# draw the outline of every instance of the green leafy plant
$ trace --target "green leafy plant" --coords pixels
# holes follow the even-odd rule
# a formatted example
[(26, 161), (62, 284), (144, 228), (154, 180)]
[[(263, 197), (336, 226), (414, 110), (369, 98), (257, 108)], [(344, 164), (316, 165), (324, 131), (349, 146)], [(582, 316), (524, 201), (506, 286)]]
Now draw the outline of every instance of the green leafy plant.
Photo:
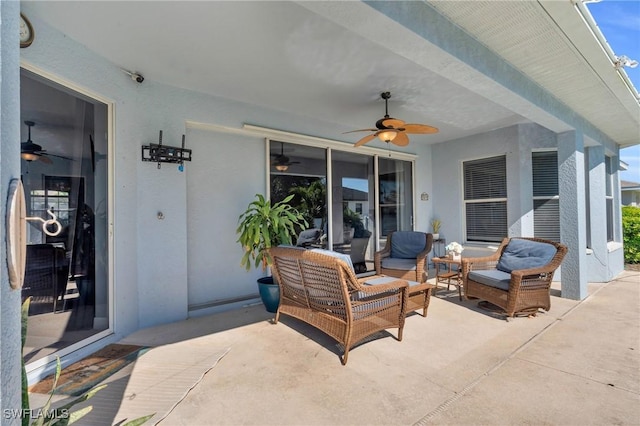
[(640, 263), (640, 207), (628, 206), (624, 206), (622, 209), (622, 226), (623, 234), (624, 256), (625, 263)]
[(435, 233), (439, 233), (441, 226), (442, 222), (438, 219), (432, 219), (431, 222), (431, 226), (434, 234)]
[[(105, 384), (96, 386), (78, 398), (55, 409), (51, 409), (51, 405), (57, 383), (61, 374), (61, 363), (59, 357), (57, 357), (56, 368), (53, 385), (46, 403), (42, 408), (37, 410), (37, 417), (31, 426), (48, 426), (52, 425), (61, 426), (65, 426), (74, 423), (92, 411), (93, 406), (89, 406), (73, 412), (70, 411), (72, 407), (91, 398), (99, 391), (108, 386)], [(29, 426), (31, 418), (31, 413), (29, 401), (28, 383), (23, 352), (22, 363), (22, 426)], [(31, 298), (30, 296), (22, 303), (21, 318), (21, 328), (22, 350), (24, 353), (24, 346), (26, 341), (28, 314)], [(143, 424), (156, 414), (154, 413), (125, 423), (121, 426), (138, 426)]]
[(239, 225), (236, 231), (239, 236), (238, 241), (243, 248), (244, 252), (241, 262), (242, 266), (250, 271), (253, 262), (255, 267), (262, 265), (263, 272), (272, 263), (268, 252), (269, 248), (282, 244), (292, 244), (292, 235), (296, 235), (296, 227), (307, 227), (308, 223), (298, 211), (289, 204), (294, 195), (290, 195), (283, 200), (272, 205), (270, 201), (260, 194), (256, 194), (256, 199), (249, 204), (245, 212), (238, 217)]
[(321, 220), (319, 226), (323, 230), (326, 222), (326, 180), (322, 178), (313, 181), (305, 185), (297, 185), (289, 187), (289, 194), (294, 194), (295, 198), (289, 203), (293, 206), (302, 214), (304, 219), (309, 223), (313, 223), (313, 219), (320, 218)]

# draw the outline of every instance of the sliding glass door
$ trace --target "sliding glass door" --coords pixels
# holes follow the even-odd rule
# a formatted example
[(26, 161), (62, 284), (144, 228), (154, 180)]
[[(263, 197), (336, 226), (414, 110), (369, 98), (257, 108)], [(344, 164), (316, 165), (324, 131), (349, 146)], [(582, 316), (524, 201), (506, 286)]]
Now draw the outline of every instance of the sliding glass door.
[(327, 193), (326, 150), (318, 148), (281, 142), (272, 141), (270, 145), (270, 198), (273, 203), (279, 202), (291, 194), (295, 195), (290, 204), (301, 212), (308, 223), (307, 229), (300, 229), (295, 243), (307, 247), (326, 247), (328, 226), (327, 213)]
[(379, 192), (379, 214), (381, 226), (379, 227), (381, 241), (386, 241), (386, 237), (392, 232), (397, 231), (405, 231), (413, 229), (413, 187), (412, 162), (386, 158), (380, 158), (378, 168)]
[(375, 230), (375, 205), (374, 198), (375, 190), (374, 157), (340, 151), (332, 150), (331, 162), (332, 178), (332, 207), (331, 211), (333, 235), (332, 242), (333, 250), (350, 254), (355, 271), (359, 273), (372, 269), (375, 241), (372, 237)]
[(357, 273), (374, 270), (373, 260), (374, 254), (386, 241), (386, 237), (391, 231), (412, 230), (413, 222), (413, 162), (350, 152), (332, 148), (321, 148), (277, 141), (269, 141), (270, 196), (273, 203), (280, 201), (294, 193), (291, 204), (302, 212), (309, 224), (308, 229), (300, 229), (294, 244), (307, 248), (325, 248), (351, 255), (352, 262)]
[(107, 161), (108, 105), (23, 69), (21, 75), (21, 172), (25, 193), (27, 216), (50, 220), (54, 214), (60, 224), (58, 233), (56, 227), (43, 228), (42, 221), (32, 220), (28, 221), (26, 269), (21, 299), (31, 299), (24, 356), (28, 363), (48, 359), (90, 341), (109, 328), (108, 200), (108, 172)]

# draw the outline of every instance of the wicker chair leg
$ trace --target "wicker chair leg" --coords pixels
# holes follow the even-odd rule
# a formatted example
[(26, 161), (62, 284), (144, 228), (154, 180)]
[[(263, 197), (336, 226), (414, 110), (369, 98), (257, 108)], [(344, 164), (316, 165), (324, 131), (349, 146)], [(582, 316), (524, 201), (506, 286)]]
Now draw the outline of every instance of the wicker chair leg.
[(273, 320), (273, 324), (277, 324), (279, 320), (280, 313), (280, 309), (278, 308), (275, 316)]
[(342, 357), (341, 356), (341, 361), (342, 365), (346, 365), (348, 358), (349, 348), (347, 347), (345, 347), (345, 351)]

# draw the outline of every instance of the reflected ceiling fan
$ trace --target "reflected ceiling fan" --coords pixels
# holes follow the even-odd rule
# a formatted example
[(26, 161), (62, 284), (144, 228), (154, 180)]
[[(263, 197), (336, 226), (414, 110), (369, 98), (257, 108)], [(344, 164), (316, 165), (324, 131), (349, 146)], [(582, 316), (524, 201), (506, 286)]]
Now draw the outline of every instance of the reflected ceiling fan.
[(392, 143), (398, 146), (405, 146), (409, 144), (409, 139), (407, 134), (433, 134), (439, 131), (436, 127), (423, 124), (407, 124), (402, 120), (390, 117), (388, 113), (388, 100), (391, 96), (390, 92), (382, 92), (381, 96), (385, 101), (385, 116), (377, 121), (374, 128), (350, 131), (344, 133), (363, 132), (375, 132), (362, 138), (354, 144), (355, 148), (371, 141), (377, 137), (382, 141), (388, 143)]
[(297, 161), (290, 161), (289, 157), (284, 155), (284, 143), (281, 143), (281, 154), (271, 154), (274, 158), (270, 164), (275, 167), (277, 171), (286, 171), (290, 165), (295, 164), (301, 163)]
[(47, 153), (47, 151), (42, 149), (42, 146), (33, 142), (31, 139), (31, 128), (36, 124), (32, 121), (23, 121), (28, 127), (28, 138), (26, 142), (21, 142), (21, 158), (29, 162), (37, 160), (41, 161), (46, 164), (52, 164), (52, 160), (48, 157), (55, 157), (64, 159), (68, 160), (72, 160), (72, 158), (66, 157), (64, 156)]

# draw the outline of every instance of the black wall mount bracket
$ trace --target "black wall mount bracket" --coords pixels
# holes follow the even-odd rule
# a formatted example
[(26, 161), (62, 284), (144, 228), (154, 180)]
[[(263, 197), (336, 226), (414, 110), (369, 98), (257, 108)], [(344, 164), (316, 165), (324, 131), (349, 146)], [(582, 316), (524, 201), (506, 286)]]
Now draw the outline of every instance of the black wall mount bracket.
[(192, 151), (193, 150), (185, 148), (185, 135), (182, 135), (182, 146), (178, 147), (170, 146), (162, 144), (162, 129), (159, 132), (159, 143), (157, 144), (142, 145), (141, 149), (142, 161), (151, 162), (156, 162), (159, 170), (161, 167), (161, 163), (175, 163), (179, 164), (179, 170), (183, 171), (183, 165), (184, 161), (191, 161)]

